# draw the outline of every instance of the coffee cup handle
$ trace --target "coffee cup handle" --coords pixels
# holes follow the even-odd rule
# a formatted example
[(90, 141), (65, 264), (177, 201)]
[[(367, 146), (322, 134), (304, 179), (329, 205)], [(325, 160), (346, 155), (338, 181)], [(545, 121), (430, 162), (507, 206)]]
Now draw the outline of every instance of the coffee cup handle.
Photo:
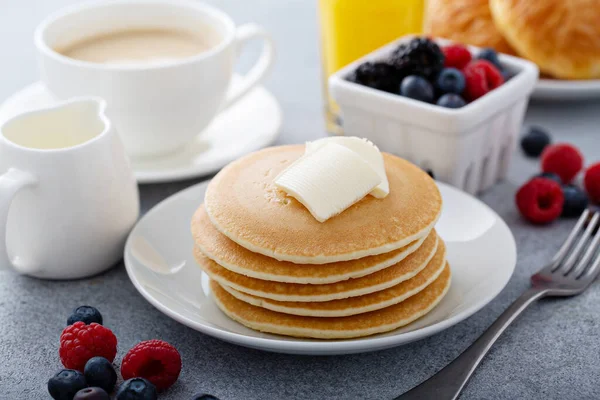
[(250, 39), (259, 38), (263, 40), (263, 46), (262, 51), (258, 59), (252, 68), (244, 75), (240, 84), (236, 85), (235, 89), (229, 91), (221, 109), (222, 111), (234, 104), (251, 90), (255, 86), (258, 84), (270, 69), (273, 63), (275, 55), (275, 48), (274, 43), (269, 33), (263, 28), (257, 24), (249, 23), (237, 27), (235, 42), (236, 52), (238, 56), (244, 46)]
[(7, 222), (11, 204), (16, 194), (22, 189), (28, 186), (34, 185), (37, 181), (35, 177), (29, 173), (11, 167), (7, 172), (0, 176), (0, 270), (11, 268), (16, 269), (9, 257), (7, 251), (6, 238)]

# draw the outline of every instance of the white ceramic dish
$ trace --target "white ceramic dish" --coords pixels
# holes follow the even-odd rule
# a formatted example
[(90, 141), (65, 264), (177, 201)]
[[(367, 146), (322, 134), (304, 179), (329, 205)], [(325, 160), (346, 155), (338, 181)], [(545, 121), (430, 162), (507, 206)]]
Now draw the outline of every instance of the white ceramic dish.
[[(217, 171), (232, 161), (247, 153), (252, 152), (272, 144), (279, 135), (282, 122), (282, 114), (279, 104), (272, 94), (263, 87), (259, 86), (228, 109), (224, 111), (191, 143), (182, 151), (165, 156), (132, 160), (132, 167), (138, 183), (155, 183), (180, 180), (209, 175)], [(36, 109), (53, 105), (56, 101), (41, 82), (36, 82), (15, 93), (0, 105), (0, 124), (18, 114)], [(232, 87), (241, 82), (236, 75), (232, 83)]]
[(190, 232), (190, 220), (193, 213), (203, 200), (207, 182), (191, 187), (172, 196), (156, 206), (145, 215), (131, 232), (125, 248), (124, 259), (127, 272), (136, 289), (153, 305), (162, 312), (181, 323), (201, 332), (232, 343), (263, 350), (286, 353), (322, 355), (345, 354), (373, 351), (393, 347), (415, 341), (437, 333), (465, 319), (489, 303), (506, 285), (514, 270), (516, 259), (516, 245), (509, 228), (495, 212), (475, 198), (444, 184), (439, 184), (444, 202), (444, 209), (437, 227), (439, 234), (447, 242), (448, 257), (453, 273), (452, 283), (448, 294), (430, 314), (406, 327), (384, 334), (353, 340), (323, 341), (299, 339), (262, 333), (251, 330), (226, 317), (217, 307), (209, 293), (208, 278), (195, 264), (192, 253), (193, 243)]
[(566, 80), (544, 79), (539, 79), (531, 98), (542, 100), (560, 101), (567, 100), (575, 100), (600, 99), (600, 80)]
[[(449, 109), (363, 86), (344, 79), (362, 63), (384, 59), (401, 43), (409, 40), (414, 36), (406, 36), (380, 48), (343, 68), (329, 78), (329, 89), (333, 97), (340, 106), (344, 132), (348, 135), (368, 138), (382, 150), (406, 158), (426, 170), (432, 171), (437, 179), (449, 183), (470, 193), (486, 190), (506, 175), (512, 154), (517, 142), (528, 100), (537, 80), (538, 70), (534, 63), (506, 55), (500, 55), (501, 61), (515, 76), (500, 87), (460, 109)], [(478, 48), (470, 46), (471, 53), (478, 53)], [(437, 40), (443, 45), (451, 42), (444, 40)]]

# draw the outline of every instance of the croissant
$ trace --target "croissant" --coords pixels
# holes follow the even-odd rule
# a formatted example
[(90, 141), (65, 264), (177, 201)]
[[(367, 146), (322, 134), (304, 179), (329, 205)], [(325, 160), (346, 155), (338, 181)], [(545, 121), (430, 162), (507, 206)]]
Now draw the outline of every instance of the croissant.
[(500, 52), (514, 54), (514, 51), (495, 26), (489, 7), (488, 0), (429, 0), (425, 15), (424, 28), (425, 33), (435, 37), (441, 37), (450, 39), (454, 41), (482, 47), (491, 47)]
[(489, 4), (496, 26), (516, 51), (522, 56), (535, 62), (543, 73), (562, 79), (583, 79), (600, 78), (600, 0), (490, 0)]

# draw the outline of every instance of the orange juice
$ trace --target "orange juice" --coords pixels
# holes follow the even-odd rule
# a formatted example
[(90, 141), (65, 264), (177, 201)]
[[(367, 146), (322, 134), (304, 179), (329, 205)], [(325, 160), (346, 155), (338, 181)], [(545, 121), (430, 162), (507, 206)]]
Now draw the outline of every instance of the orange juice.
[(325, 93), (328, 121), (327, 126), (330, 133), (339, 133), (339, 127), (335, 128), (336, 122), (337, 107), (328, 97), (327, 78), (336, 71), (355, 60), (377, 48), (403, 35), (421, 32), (425, 0), (319, 0), (319, 8), (321, 31), (321, 39)]

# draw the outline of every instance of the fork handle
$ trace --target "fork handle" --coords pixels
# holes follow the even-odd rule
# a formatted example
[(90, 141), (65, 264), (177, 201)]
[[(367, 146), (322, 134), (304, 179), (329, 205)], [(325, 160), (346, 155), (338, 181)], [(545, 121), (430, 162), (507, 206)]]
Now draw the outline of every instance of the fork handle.
[(427, 380), (394, 400), (427, 400), (431, 399), (442, 400), (456, 400), (476, 368), (498, 338), (511, 323), (533, 302), (545, 296), (546, 291), (542, 289), (530, 288), (511, 304), (487, 330), (468, 348), (451, 363)]

